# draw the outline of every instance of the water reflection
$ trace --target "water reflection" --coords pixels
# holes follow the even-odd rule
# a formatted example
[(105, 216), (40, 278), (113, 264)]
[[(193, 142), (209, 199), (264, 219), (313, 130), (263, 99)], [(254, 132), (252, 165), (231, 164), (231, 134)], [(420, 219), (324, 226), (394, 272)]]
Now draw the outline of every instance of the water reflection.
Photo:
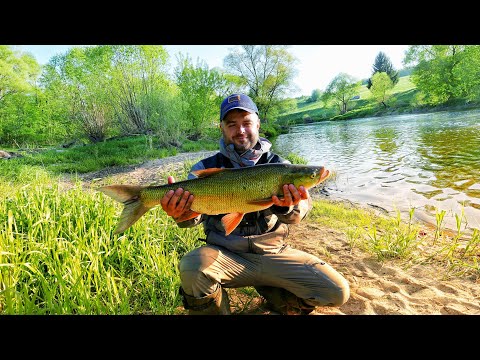
[(469, 226), (480, 228), (480, 111), (472, 111), (390, 116), (342, 121), (331, 121), (294, 127), (289, 134), (280, 135), (274, 146), (284, 154), (293, 152), (306, 158), (312, 164), (323, 165), (336, 173), (335, 182), (329, 182), (327, 190), (332, 197), (347, 198), (351, 200), (383, 207), (390, 211), (400, 210), (406, 212), (414, 206), (419, 217), (428, 216), (435, 218), (435, 210), (445, 210), (450, 212), (450, 221), (454, 223), (454, 215), (464, 213), (467, 218)]

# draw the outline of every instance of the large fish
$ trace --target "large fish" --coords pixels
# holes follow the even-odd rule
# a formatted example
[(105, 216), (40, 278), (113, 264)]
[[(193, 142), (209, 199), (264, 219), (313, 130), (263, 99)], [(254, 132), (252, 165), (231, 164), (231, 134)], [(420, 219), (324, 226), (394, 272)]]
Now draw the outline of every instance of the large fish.
[(319, 184), (329, 176), (329, 171), (322, 166), (317, 166), (286, 164), (265, 164), (241, 168), (211, 168), (192, 172), (196, 178), (163, 185), (151, 186), (127, 185), (111, 185), (100, 187), (98, 190), (124, 204), (123, 210), (116, 228), (114, 234), (121, 233), (131, 226), (145, 213), (153, 207), (159, 205), (162, 198), (168, 190), (175, 190), (181, 187), (195, 196), (191, 208), (192, 212), (176, 221), (181, 222), (195, 217), (200, 214), (207, 214), (211, 215), (224, 214), (222, 221), (226, 235), (230, 234), (240, 223), (245, 213), (260, 211), (273, 205), (272, 196), (283, 197), (283, 184), (294, 184), (297, 188), (303, 185), (307, 190)]

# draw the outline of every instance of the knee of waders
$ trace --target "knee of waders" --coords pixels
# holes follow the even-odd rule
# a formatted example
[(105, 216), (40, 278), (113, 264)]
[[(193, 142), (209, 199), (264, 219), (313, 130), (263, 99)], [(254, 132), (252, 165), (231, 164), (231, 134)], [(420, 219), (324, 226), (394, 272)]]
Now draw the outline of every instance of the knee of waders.
[(231, 314), (230, 307), (230, 303), (229, 299), (228, 294), (225, 289), (220, 286), (218, 286), (217, 290), (213, 293), (200, 298), (189, 295), (185, 293), (182, 287), (179, 288), (179, 292), (182, 297), (182, 301), (185, 309), (188, 310), (189, 315), (227, 315)]
[(281, 288), (266, 286), (259, 286), (255, 288), (260, 295), (266, 300), (266, 305), (270, 310), (283, 315), (306, 315), (312, 312), (317, 307), (306, 303), (302, 298), (301, 298), (285, 289)]

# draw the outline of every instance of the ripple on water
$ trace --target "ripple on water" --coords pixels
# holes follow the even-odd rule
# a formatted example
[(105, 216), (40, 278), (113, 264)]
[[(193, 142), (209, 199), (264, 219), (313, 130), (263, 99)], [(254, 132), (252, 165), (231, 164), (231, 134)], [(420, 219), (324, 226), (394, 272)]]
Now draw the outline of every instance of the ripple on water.
[(411, 207), (420, 208), (426, 205), (451, 211), (461, 211), (461, 203), (465, 204), (465, 214), (469, 216), (469, 224), (480, 222), (480, 111), (449, 112), (378, 117), (345, 122), (331, 121), (303, 126), (293, 126), (290, 133), (280, 135), (275, 142), (276, 147), (286, 154), (293, 152), (306, 158), (309, 163), (335, 169), (338, 173), (332, 193), (341, 194), (343, 198), (353, 201), (374, 203), (384, 207), (394, 204), (407, 213)]

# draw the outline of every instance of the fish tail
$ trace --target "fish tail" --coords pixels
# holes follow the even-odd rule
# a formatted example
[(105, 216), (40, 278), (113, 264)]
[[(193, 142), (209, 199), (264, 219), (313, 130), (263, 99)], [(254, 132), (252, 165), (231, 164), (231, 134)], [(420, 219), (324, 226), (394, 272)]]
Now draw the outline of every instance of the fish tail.
[(119, 219), (117, 226), (113, 233), (114, 234), (122, 233), (131, 226), (144, 214), (152, 207), (147, 206), (141, 201), (140, 192), (143, 188), (142, 186), (122, 185), (110, 185), (108, 186), (100, 187), (98, 190), (109, 196), (115, 200), (124, 204), (124, 207)]

